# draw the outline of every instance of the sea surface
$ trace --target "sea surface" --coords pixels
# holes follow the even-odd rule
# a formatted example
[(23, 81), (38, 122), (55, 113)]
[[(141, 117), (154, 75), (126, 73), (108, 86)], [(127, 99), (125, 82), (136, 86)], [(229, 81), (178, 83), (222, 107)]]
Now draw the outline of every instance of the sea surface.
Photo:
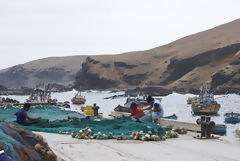
[[(162, 97), (162, 104), (164, 108), (164, 116), (172, 115), (174, 112), (178, 116), (178, 120), (190, 122), (195, 123), (199, 116), (193, 116), (191, 110), (191, 106), (187, 105), (187, 101), (188, 97), (192, 97), (196, 95), (190, 94), (182, 94), (174, 93), (167, 96)], [(99, 91), (88, 91), (80, 93), (86, 98), (86, 105), (93, 105), (95, 102), (100, 108), (99, 112), (102, 113), (104, 117), (107, 117), (114, 108), (119, 105), (123, 105), (126, 101), (127, 97), (118, 97), (114, 99), (103, 99), (109, 97), (116, 95), (121, 95), (125, 93), (123, 92)], [(211, 119), (213, 121), (217, 124), (224, 124), (224, 113), (229, 112), (235, 112), (240, 113), (240, 95), (234, 94), (230, 94), (226, 95), (215, 95), (215, 99), (221, 106), (217, 116), (212, 116)], [(52, 93), (52, 99), (56, 98), (60, 102), (68, 101), (71, 102), (71, 98), (73, 98), (77, 91), (69, 91), (71, 92)], [(235, 130), (240, 128), (240, 123), (238, 124), (227, 124), (227, 136), (231, 137), (235, 137)], [(8, 96), (8, 97), (19, 100), (21, 102), (25, 102), (29, 96), (14, 96)], [(71, 104), (71, 110), (77, 111), (81, 111), (81, 105), (75, 105)], [(5, 95), (1, 97), (6, 97)], [(30, 117), (32, 115), (29, 113)]]

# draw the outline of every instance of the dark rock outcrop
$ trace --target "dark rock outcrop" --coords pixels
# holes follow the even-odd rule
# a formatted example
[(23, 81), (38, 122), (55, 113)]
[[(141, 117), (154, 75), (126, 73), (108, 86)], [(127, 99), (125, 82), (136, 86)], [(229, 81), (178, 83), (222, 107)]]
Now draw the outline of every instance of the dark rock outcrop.
[(137, 67), (137, 65), (129, 65), (124, 62), (114, 62), (114, 66), (117, 67), (121, 67), (125, 68), (130, 69)]
[(142, 74), (130, 75), (123, 75), (123, 79), (127, 84), (137, 86), (143, 82), (143, 81), (147, 79), (147, 73)]
[(224, 73), (225, 72), (221, 70), (221, 71), (218, 72), (212, 76), (211, 87), (212, 90), (214, 90), (219, 86), (223, 85), (232, 79), (236, 74), (236, 72), (233, 72), (227, 75), (228, 74)]
[[(231, 45), (218, 49), (201, 53), (193, 57), (185, 59), (172, 59), (166, 70), (165, 74), (169, 76), (164, 80), (164, 81), (159, 84), (164, 85), (166, 85), (172, 83), (172, 82), (177, 80), (186, 74), (194, 69), (194, 68), (203, 66), (208, 65), (212, 62), (215, 61), (219, 61), (231, 57), (235, 54), (240, 50), (240, 44), (235, 44)], [(238, 61), (237, 61), (232, 62), (236, 65), (237, 63), (238, 65)], [(213, 88), (217, 87), (213, 84), (215, 86), (211, 87)], [(216, 81), (215, 75), (213, 79), (215, 79)]]
[[(74, 84), (74, 88), (78, 90), (87, 89), (104, 89), (113, 88), (117, 86), (118, 86), (118, 81), (109, 80), (104, 78), (100, 78), (99, 75), (88, 72), (89, 68), (88, 64), (87, 63), (83, 63), (82, 65), (82, 69), (76, 74), (76, 80)], [(90, 63), (94, 62), (95, 61), (91, 59), (87, 59), (87, 62)]]

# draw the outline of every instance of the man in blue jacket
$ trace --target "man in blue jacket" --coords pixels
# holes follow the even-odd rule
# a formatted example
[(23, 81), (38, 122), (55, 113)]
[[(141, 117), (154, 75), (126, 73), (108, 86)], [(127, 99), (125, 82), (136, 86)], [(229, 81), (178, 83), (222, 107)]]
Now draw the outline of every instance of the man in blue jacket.
[(29, 117), (27, 113), (27, 111), (29, 111), (31, 105), (29, 103), (25, 103), (23, 109), (19, 109), (19, 111), (14, 114), (17, 116), (16, 122), (20, 124), (25, 126), (33, 124), (30, 122), (26, 122), (26, 118), (31, 121), (41, 119), (41, 117), (33, 118)]

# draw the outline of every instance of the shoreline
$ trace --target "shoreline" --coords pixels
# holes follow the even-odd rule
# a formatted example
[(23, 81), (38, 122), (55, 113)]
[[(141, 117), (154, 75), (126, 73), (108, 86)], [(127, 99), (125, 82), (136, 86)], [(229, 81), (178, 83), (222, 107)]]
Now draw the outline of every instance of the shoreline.
[(72, 138), (70, 135), (65, 135), (55, 134), (40, 132), (34, 132), (34, 133), (42, 135), (47, 142), (50, 147), (54, 152), (57, 156), (66, 161), (109, 161), (107, 160), (116, 161), (124, 160), (131, 161), (143, 161), (147, 160), (156, 161), (162, 160), (167, 161), (177, 160), (192, 161), (201, 161), (205, 160), (212, 161), (218, 160), (219, 161), (237, 161), (240, 157), (239, 149), (240, 145), (240, 139), (222, 136), (218, 139), (203, 140), (192, 138), (198, 134), (196, 133), (190, 132), (187, 134), (181, 135), (177, 138), (168, 139), (165, 141), (152, 142), (148, 141), (124, 140), (119, 141), (115, 140), (85, 140)]

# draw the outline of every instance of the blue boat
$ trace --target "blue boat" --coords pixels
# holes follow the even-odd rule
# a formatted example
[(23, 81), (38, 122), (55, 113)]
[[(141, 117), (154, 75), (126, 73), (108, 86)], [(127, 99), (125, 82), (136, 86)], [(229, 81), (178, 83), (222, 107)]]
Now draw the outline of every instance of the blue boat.
[(232, 113), (226, 113), (224, 114), (225, 118), (225, 122), (228, 123), (237, 124), (235, 123), (240, 123), (240, 113), (236, 113), (230, 112)]

